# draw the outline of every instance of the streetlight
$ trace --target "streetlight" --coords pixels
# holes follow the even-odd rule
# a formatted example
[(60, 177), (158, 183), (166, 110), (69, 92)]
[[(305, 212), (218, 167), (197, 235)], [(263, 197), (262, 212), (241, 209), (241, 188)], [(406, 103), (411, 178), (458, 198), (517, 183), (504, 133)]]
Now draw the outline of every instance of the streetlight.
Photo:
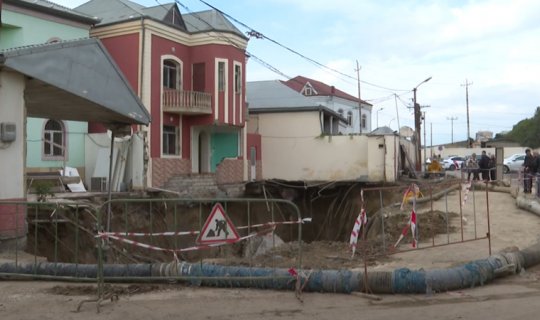
[[(453, 144), (454, 143), (453, 138), (453, 124), (454, 120), (456, 120), (459, 118), (455, 117), (446, 117), (448, 118), (446, 119), (451, 121), (451, 144)], [(468, 141), (467, 142), (468, 144)]]
[[(389, 121), (388, 126), (390, 129), (391, 127), (392, 120), (393, 122), (395, 120), (395, 118), (393, 118)], [(399, 126), (398, 128), (398, 133), (399, 131)]]
[(429, 77), (423, 81), (413, 88), (413, 102), (414, 106), (415, 126), (416, 140), (417, 146), (416, 169), (417, 171), (421, 171), (421, 133), (420, 135), (421, 127), (421, 115), (420, 108), (419, 104), (417, 104), (416, 92), (418, 87), (422, 84), (432, 79), (432, 77)]
[(376, 120), (377, 128), (379, 127), (378, 124), (378, 115), (379, 111), (383, 110), (384, 108), (383, 107), (379, 108), (376, 112)]

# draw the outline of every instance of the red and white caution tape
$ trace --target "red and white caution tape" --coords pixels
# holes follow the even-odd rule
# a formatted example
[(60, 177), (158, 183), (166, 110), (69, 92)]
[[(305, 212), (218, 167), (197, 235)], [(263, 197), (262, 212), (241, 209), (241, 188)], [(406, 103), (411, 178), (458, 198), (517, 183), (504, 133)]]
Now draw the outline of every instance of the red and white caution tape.
[[(199, 235), (200, 231), (179, 231), (175, 232), (171, 231), (171, 232), (144, 233), (138, 232), (102, 232), (101, 235), (104, 235), (118, 237), (132, 237), (167, 236)], [(309, 220), (303, 219), (302, 220), (294, 221), (271, 222), (246, 226), (235, 227), (239, 230), (243, 229), (263, 227), (274, 227), (278, 225), (290, 225), (294, 224), (303, 223)]]
[(468, 182), (467, 184), (463, 184), (462, 186), (462, 190), (464, 194), (463, 196), (462, 205), (462, 207), (466, 203), (468, 199), (468, 195), (472, 184), (472, 182)]
[(159, 247), (143, 243), (113, 235), (103, 232), (99, 232), (96, 237), (112, 239), (143, 248), (156, 251), (172, 252), (175, 253), (193, 251), (215, 247), (221, 246), (226, 244), (230, 244), (245, 240), (253, 237), (271, 232), (276, 228), (273, 227), (271, 228), (252, 233), (246, 236), (237, 239), (231, 240), (225, 240), (222, 242), (213, 243), (204, 245), (194, 246), (186, 248), (178, 249), (171, 249)]
[(355, 221), (355, 222), (350, 238), (350, 247), (352, 250), (352, 256), (353, 258), (356, 250), (358, 238), (363, 225), (364, 227), (367, 223), (367, 215), (365, 209), (362, 208), (361, 211)]
[(415, 248), (417, 247), (417, 236), (418, 232), (417, 227), (417, 216), (414, 210), (413, 208), (409, 221), (402, 231), (402, 232), (396, 243), (394, 245), (394, 249), (398, 246), (401, 241), (408, 233), (409, 228), (411, 229), (412, 237), (412, 247)]

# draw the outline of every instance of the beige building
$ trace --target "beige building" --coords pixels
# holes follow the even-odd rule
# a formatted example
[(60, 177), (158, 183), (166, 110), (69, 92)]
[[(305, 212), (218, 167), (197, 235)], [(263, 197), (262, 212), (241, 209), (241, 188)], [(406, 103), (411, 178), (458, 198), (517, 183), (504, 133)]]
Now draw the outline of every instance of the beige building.
[(337, 113), (323, 105), (317, 104), (277, 80), (247, 83), (247, 97), (249, 108), (248, 132), (261, 134), (262, 156), (262, 180), (275, 179), (294, 181), (323, 181), (344, 180), (370, 182), (395, 182), (403, 171), (407, 164), (405, 153), (414, 155), (414, 148), (410, 141), (403, 138), (389, 128), (382, 128), (369, 134), (360, 134), (340, 135), (335, 129), (345, 120)]

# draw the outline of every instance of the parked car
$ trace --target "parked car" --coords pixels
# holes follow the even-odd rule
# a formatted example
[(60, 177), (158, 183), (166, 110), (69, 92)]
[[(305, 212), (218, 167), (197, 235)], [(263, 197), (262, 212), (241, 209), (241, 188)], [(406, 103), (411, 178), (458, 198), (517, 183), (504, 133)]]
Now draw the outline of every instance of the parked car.
[(458, 169), (458, 170), (464, 167), (465, 159), (464, 157), (458, 156), (451, 156), (442, 160), (443, 169), (452, 171)]
[(515, 171), (520, 171), (523, 166), (524, 161), (525, 157), (525, 154), (513, 154), (513, 155), (504, 159), (503, 164), (503, 173), (507, 173)]

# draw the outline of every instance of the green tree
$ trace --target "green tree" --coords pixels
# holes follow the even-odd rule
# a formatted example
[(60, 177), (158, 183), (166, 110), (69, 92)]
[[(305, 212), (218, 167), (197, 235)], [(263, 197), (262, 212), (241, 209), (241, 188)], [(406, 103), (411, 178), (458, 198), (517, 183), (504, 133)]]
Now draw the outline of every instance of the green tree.
[(534, 116), (523, 120), (514, 125), (512, 129), (506, 136), (506, 138), (519, 143), (524, 146), (527, 146), (532, 148), (536, 148), (540, 147), (540, 107), (537, 107)]

